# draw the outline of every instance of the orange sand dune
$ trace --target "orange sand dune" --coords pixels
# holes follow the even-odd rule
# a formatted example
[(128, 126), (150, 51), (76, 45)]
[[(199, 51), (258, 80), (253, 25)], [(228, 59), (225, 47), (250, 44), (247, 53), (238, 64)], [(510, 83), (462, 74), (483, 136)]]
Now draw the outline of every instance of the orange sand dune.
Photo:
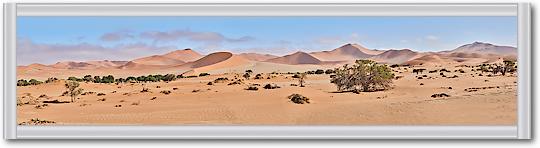
[(133, 60), (132, 62), (135, 63), (145, 65), (176, 65), (186, 63), (183, 61), (159, 55), (152, 55), (154, 56), (145, 57)]
[(331, 51), (314, 52), (310, 54), (318, 59), (322, 60), (323, 61), (348, 61), (368, 58), (381, 53), (385, 51), (375, 50), (371, 50), (361, 46), (357, 44), (347, 44)]
[(296, 53), (277, 58), (267, 60), (266, 62), (278, 63), (283, 64), (297, 65), (302, 64), (321, 64), (322, 62), (318, 59), (309, 54), (302, 52), (296, 52)]
[(179, 68), (191, 68), (193, 69), (185, 73), (186, 74), (188, 75), (193, 74), (198, 74), (204, 72), (221, 69), (233, 67), (238, 66), (245, 65), (250, 63), (250, 61), (240, 56), (234, 55), (232, 53), (228, 52), (217, 52), (208, 55), (193, 62), (190, 62), (183, 65), (179, 66)]
[(419, 57), (423, 56), (422, 54), (415, 52), (409, 49), (404, 49), (400, 50), (389, 50), (382, 53), (373, 57), (369, 58), (378, 62), (384, 63), (395, 64), (400, 64)]
[(189, 62), (197, 60), (202, 57), (203, 57), (202, 55), (198, 53), (193, 50), (188, 48), (189, 49), (180, 50), (176, 50), (163, 55), (163, 57), (165, 57), (182, 61)]
[(240, 56), (246, 59), (254, 61), (265, 61), (270, 59), (277, 58), (278, 56), (267, 54), (250, 53), (242, 53), (237, 55)]

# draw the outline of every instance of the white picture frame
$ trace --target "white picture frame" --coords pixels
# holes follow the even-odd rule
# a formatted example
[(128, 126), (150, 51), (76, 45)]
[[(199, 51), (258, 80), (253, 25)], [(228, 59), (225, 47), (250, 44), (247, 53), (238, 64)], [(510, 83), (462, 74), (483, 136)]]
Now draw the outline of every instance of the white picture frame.
[[(435, 3), (426, 4), (412, 3), (408, 4), (378, 3), (362, 4), (358, 3), (330, 4), (108, 4), (104, 3), (68, 4), (4, 3), (4, 10), (4, 91), (4, 139), (11, 139), (531, 139), (531, 32), (530, 7), (528, 3), (462, 3), (458, 4), (444, 3), (439, 4)], [(518, 120), (516, 126), (369, 126), (224, 126), (59, 126), (18, 126), (16, 122), (16, 26), (17, 16), (518, 16), (518, 58), (520, 65), (518, 69)]]

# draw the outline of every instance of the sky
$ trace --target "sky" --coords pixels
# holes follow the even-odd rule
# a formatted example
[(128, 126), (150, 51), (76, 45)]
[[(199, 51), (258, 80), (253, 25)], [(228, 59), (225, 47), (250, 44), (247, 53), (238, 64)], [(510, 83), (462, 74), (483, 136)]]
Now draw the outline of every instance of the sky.
[(190, 48), (202, 54), (207, 54), (219, 51), (227, 51), (235, 53), (243, 53), (254, 52), (281, 56), (293, 53), (297, 51), (309, 52), (335, 49), (347, 43), (356, 43), (370, 49), (409, 49), (421, 52), (451, 50), (463, 45), (478, 41), (497, 45), (516, 46), (517, 42), (517, 17), (494, 16), (488, 17), (481, 16), (453, 17), (352, 17), (179, 17), (141, 17), (137, 16), (125, 17), (67, 17), (19, 16), (17, 22), (17, 65), (27, 65), (32, 63), (53, 64), (59, 61), (120, 60), (129, 60), (150, 55), (163, 54), (178, 49)]

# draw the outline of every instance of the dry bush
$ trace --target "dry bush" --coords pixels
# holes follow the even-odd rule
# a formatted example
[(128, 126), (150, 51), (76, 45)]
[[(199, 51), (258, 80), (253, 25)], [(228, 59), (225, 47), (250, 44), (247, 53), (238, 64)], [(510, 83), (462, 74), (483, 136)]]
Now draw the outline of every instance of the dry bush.
[(274, 89), (279, 88), (281, 87), (276, 84), (272, 84), (274, 83), (270, 84), (266, 84), (263, 88), (268, 89)]
[(308, 103), (309, 105), (310, 101), (309, 103), (309, 98), (303, 96), (299, 94), (293, 94), (289, 96), (288, 95), (288, 99), (292, 102), (298, 104), (303, 104)]
[(252, 90), (257, 91), (258, 89), (258, 87), (251, 85), (252, 86), (248, 86), (248, 88), (245, 89), (247, 90)]
[(170, 94), (172, 92), (168, 90), (164, 90), (159, 93), (162, 93), (166, 95)]
[(450, 95), (443, 93), (439, 93), (441, 94), (435, 94), (431, 95), (432, 98), (445, 97), (450, 97)]

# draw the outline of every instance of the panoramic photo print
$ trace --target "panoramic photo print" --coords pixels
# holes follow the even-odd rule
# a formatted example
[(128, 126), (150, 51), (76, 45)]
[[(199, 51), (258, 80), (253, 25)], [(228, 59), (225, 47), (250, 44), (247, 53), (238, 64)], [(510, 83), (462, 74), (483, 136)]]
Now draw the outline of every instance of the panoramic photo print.
[(354, 17), (110, 17), (41, 17), (19, 16), (17, 20), (17, 47), (16, 51), (17, 71), (17, 124), (22, 125), (236, 125), (515, 125), (517, 110), (517, 24), (517, 17)]

